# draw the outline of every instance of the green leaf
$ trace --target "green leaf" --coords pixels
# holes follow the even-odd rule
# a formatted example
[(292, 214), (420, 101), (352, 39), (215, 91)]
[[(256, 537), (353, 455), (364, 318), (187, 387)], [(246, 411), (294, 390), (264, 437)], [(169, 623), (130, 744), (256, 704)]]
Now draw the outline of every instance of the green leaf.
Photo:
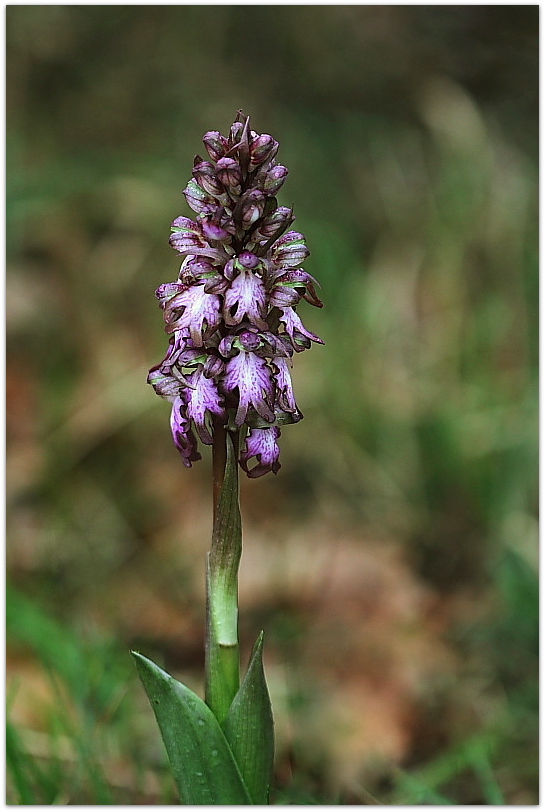
[(34, 793), (31, 779), (29, 775), (31, 763), (27, 755), (23, 750), (15, 726), (8, 721), (6, 725), (6, 762), (7, 772), (11, 777), (19, 796), (19, 805), (33, 805), (39, 803)]
[(262, 663), (263, 637), (262, 631), (255, 645), (250, 661), (248, 671), (230, 709), (224, 726), (225, 734), (230, 745), (254, 804), (259, 805), (267, 805), (274, 760), (274, 725), (270, 700)]
[(248, 805), (252, 802), (224, 733), (209, 707), (194, 693), (141, 654), (133, 652), (139, 674), (155, 714), (167, 752), (182, 802), (187, 805)]

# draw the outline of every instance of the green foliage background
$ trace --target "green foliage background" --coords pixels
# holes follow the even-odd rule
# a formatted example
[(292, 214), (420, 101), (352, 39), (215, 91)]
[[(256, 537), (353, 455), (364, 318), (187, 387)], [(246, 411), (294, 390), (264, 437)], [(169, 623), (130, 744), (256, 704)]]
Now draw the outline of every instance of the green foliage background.
[[(385, 803), (535, 804), (537, 796), (537, 301), (538, 285), (537, 116), (538, 6), (52, 6), (7, 6), (7, 150), (8, 692), (12, 717), (8, 740), (8, 797), (12, 803), (166, 803), (174, 798), (165, 758), (126, 652), (139, 646), (198, 687), (202, 665), (202, 571), (209, 533), (209, 460), (183, 471), (169, 438), (168, 410), (145, 384), (147, 369), (164, 355), (166, 343), (153, 293), (161, 282), (174, 280), (178, 267), (167, 241), (171, 220), (188, 209), (181, 195), (206, 129), (226, 131), (238, 108), (251, 115), (254, 129), (275, 135), (290, 173), (280, 200), (294, 209), (312, 252), (306, 267), (322, 282), (323, 311), (306, 310), (303, 320), (327, 342), (295, 359), (294, 386), (305, 421), (282, 432), (282, 472), (261, 482), (243, 484), (249, 587), (254, 573), (269, 565), (279, 576), (241, 609), (243, 643), (264, 626), (270, 653), (269, 673), (279, 732), (276, 803), (368, 803), (368, 791)], [(365, 646), (367, 593), (360, 591), (323, 638), (315, 630), (313, 602), (323, 589), (310, 554), (294, 591), (286, 596), (281, 585), (302, 538), (318, 551), (343, 549), (348, 537), (350, 550), (396, 549), (412, 582), (431, 596), (434, 635), (457, 664), (445, 667), (439, 687), (418, 679), (399, 756), (352, 755), (342, 741), (337, 761), (329, 748), (337, 733), (320, 713), (341, 668), (320, 680), (320, 664), (340, 658), (354, 685), (383, 660)], [(427, 613), (394, 634), (430, 634)], [(342, 588), (324, 608), (332, 618), (346, 594)], [(394, 574), (389, 595), (402, 595), (403, 584)]]

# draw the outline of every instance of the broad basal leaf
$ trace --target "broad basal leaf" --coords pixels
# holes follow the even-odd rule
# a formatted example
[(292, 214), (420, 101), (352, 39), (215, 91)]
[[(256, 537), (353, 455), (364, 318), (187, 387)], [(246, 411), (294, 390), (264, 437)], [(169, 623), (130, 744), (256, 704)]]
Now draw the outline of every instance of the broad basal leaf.
[(263, 633), (261, 633), (254, 648), (247, 673), (229, 711), (224, 727), (225, 733), (254, 804), (259, 805), (267, 805), (274, 758), (274, 726), (270, 700), (262, 663)]
[(219, 724), (209, 707), (192, 691), (169, 675), (141, 654), (132, 651), (142, 681), (155, 714), (167, 752), (182, 802), (187, 805), (252, 805), (252, 800), (243, 780), (227, 740)]

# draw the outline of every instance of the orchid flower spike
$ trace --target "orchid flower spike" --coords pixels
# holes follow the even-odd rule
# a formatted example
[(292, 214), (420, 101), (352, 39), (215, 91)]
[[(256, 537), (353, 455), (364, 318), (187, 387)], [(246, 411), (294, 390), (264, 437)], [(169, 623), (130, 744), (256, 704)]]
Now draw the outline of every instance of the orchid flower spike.
[(149, 371), (148, 380), (158, 394), (172, 402), (171, 426), (174, 442), (188, 468), (201, 457), (197, 441), (212, 445), (214, 424), (235, 430), (247, 426), (246, 444), (241, 446), (239, 462), (250, 478), (278, 472), (280, 426), (303, 419), (293, 394), (290, 370), (293, 354), (309, 348), (312, 342), (325, 343), (304, 326), (296, 310), (303, 298), (315, 307), (323, 306), (316, 292), (317, 281), (300, 266), (310, 255), (302, 234), (290, 229), (294, 219), (292, 209), (278, 205), (276, 195), (288, 175), (288, 169), (274, 160), (280, 145), (269, 135), (251, 131), (248, 117), (239, 111), (227, 137), (214, 130), (205, 134), (203, 141), (209, 160), (196, 155), (192, 176), (183, 194), (196, 219), (179, 216), (172, 224), (170, 243), (182, 259), (178, 281), (161, 285), (156, 293), (171, 342), (165, 359)]

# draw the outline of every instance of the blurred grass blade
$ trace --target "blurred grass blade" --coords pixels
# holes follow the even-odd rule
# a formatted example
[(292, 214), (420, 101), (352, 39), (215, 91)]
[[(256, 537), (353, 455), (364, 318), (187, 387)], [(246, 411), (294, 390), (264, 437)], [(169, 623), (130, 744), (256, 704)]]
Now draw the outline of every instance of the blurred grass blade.
[(132, 651), (143, 684), (155, 714), (167, 752), (182, 802), (187, 805), (251, 805), (251, 800), (224, 734), (211, 710), (196, 694), (173, 678), (141, 654)]
[(8, 774), (12, 779), (19, 795), (19, 805), (33, 805), (39, 802), (35, 796), (32, 787), (32, 783), (28, 776), (28, 760), (23, 750), (14, 726), (8, 722), (6, 726), (6, 765)]
[(88, 684), (89, 665), (71, 631), (64, 628), (50, 617), (36, 604), (12, 587), (6, 589), (6, 631), (11, 639), (29, 646), (34, 650), (43, 664), (60, 676), (76, 698), (80, 699), (85, 695)]
[(487, 805), (505, 805), (506, 803), (499, 785), (496, 779), (487, 753), (484, 747), (475, 750), (471, 758), (471, 763), (474, 771), (480, 781), (483, 794)]
[(274, 759), (274, 725), (270, 700), (262, 663), (263, 637), (262, 631), (254, 647), (247, 673), (229, 711), (224, 727), (225, 733), (254, 804), (259, 805), (267, 804), (268, 800)]

